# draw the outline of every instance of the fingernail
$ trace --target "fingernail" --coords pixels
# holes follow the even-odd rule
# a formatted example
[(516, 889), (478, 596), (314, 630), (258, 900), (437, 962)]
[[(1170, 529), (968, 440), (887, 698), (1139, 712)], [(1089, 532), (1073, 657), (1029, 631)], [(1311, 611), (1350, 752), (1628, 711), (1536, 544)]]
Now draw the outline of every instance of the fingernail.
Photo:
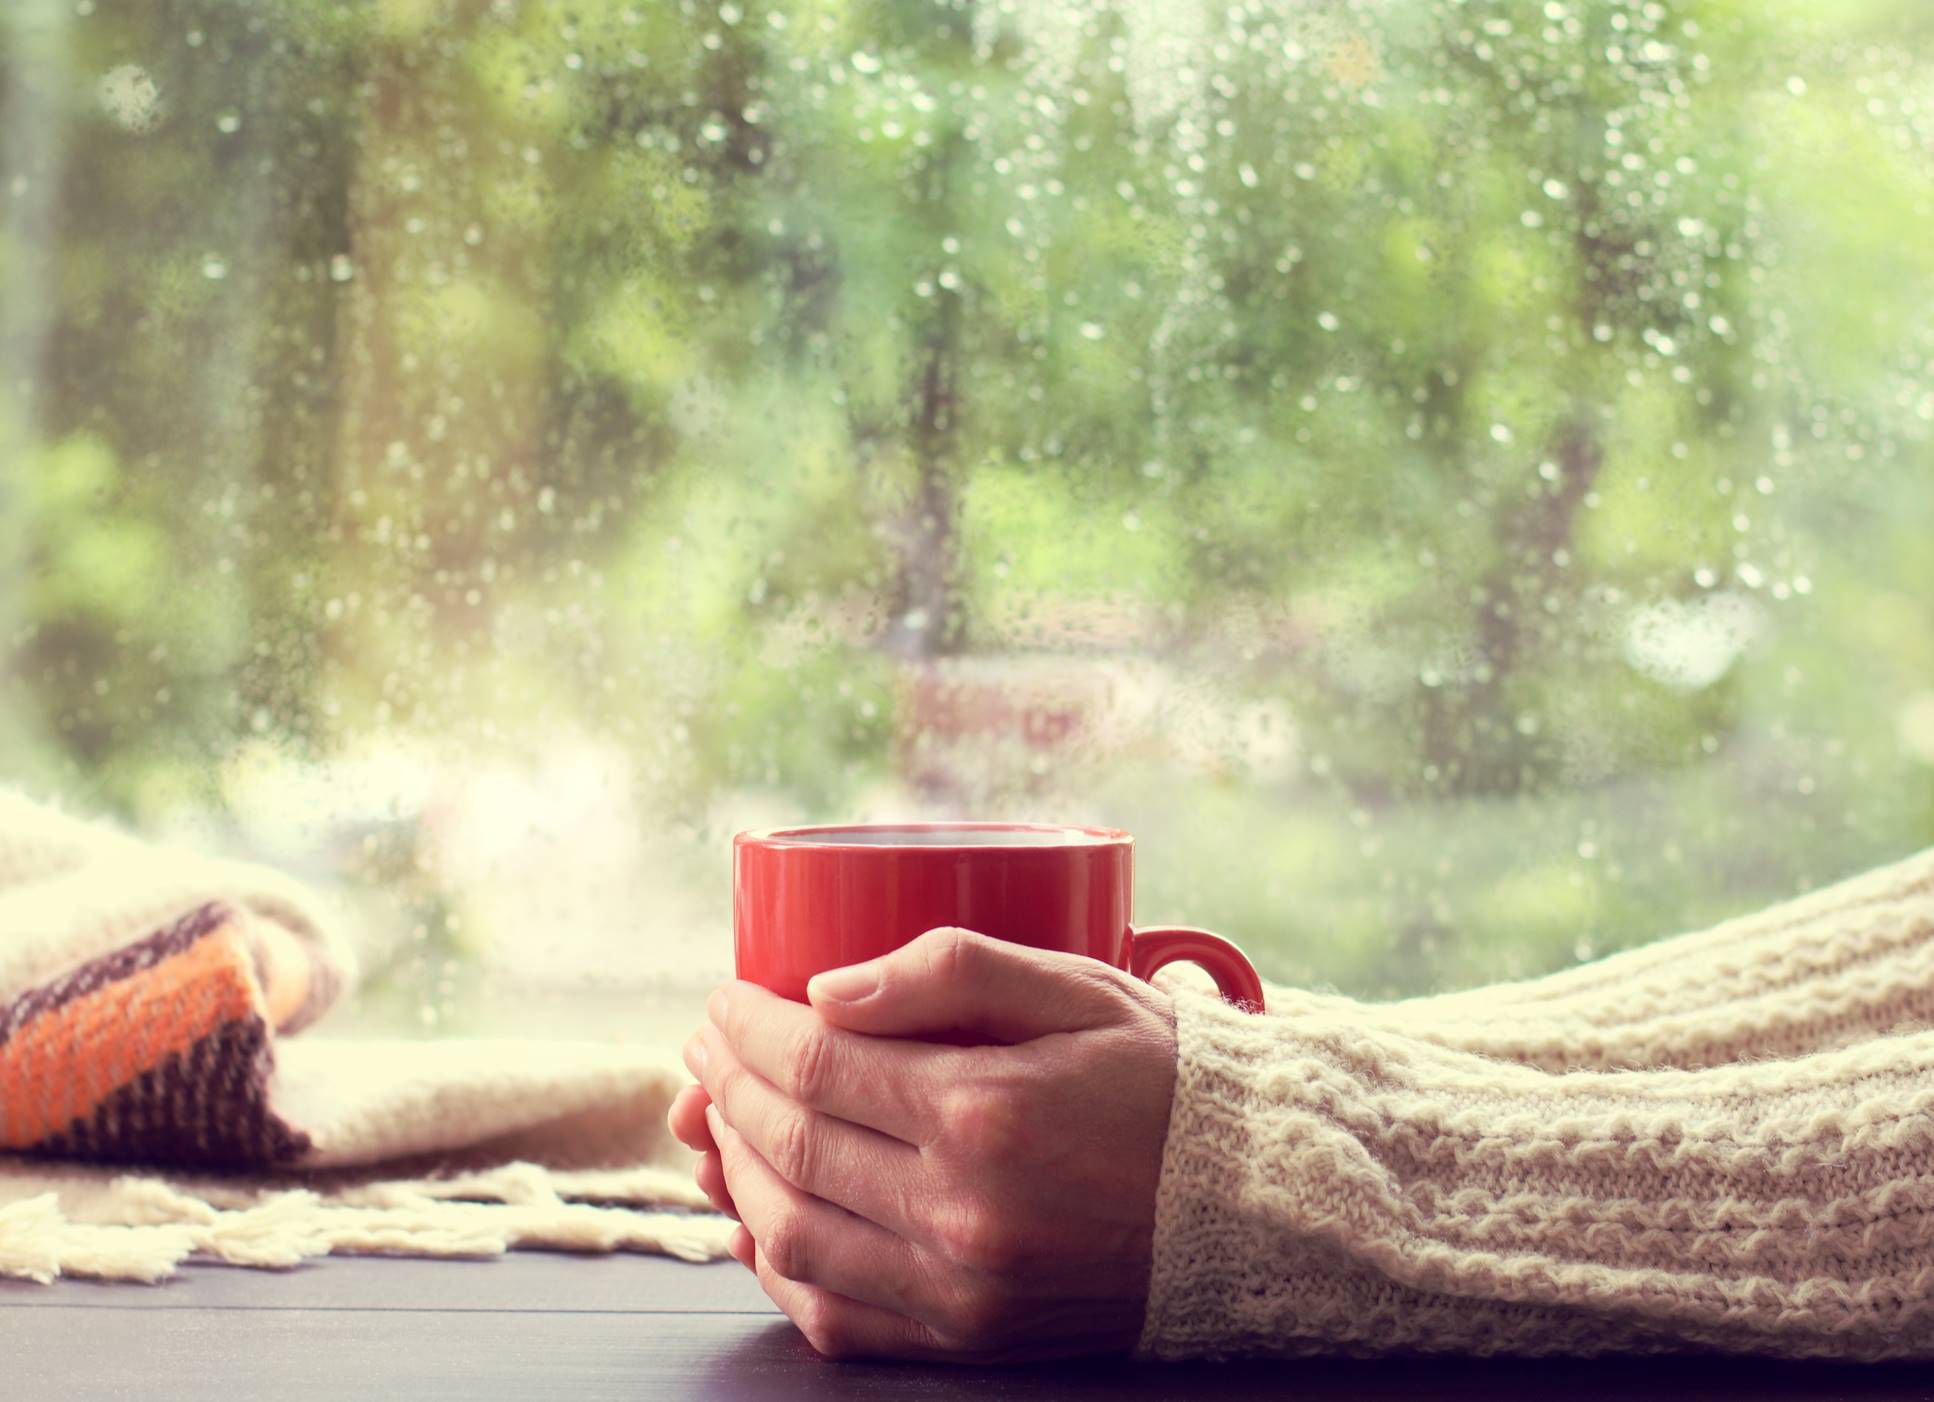
[(708, 1053), (703, 1034), (694, 1034), (685, 1045), (685, 1059), (695, 1078), (702, 1079), (707, 1063)]
[(843, 1003), (859, 1001), (875, 992), (880, 984), (876, 963), (870, 961), (820, 973), (808, 982), (808, 997), (817, 1003), (821, 1001)]
[(705, 1111), (705, 1116), (708, 1127), (711, 1131), (715, 1142), (719, 1142), (724, 1128), (722, 1118), (715, 1104), (707, 1104)]

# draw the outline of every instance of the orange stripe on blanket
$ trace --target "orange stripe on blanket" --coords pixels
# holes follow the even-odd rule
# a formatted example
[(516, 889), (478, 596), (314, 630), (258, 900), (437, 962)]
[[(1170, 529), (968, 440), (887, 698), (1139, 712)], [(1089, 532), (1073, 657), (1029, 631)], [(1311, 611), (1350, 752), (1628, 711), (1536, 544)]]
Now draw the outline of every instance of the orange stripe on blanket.
[(26, 1149), (92, 1114), (109, 1095), (227, 1023), (262, 1014), (263, 1003), (245, 938), (226, 923), (208, 932), (190, 947), (130, 977), (122, 978), (33, 1019), (0, 1048), (0, 1149)]

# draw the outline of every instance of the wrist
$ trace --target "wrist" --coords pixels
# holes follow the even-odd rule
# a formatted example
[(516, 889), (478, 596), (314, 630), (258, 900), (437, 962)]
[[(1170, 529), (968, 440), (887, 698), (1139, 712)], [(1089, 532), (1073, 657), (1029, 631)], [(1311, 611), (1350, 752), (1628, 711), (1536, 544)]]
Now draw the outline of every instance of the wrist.
[(1245, 1294), (1258, 1298), (1245, 1284), (1258, 1248), (1257, 1223), (1241, 1211), (1260, 1147), (1249, 1103), (1259, 1039), (1267, 1039), (1275, 1017), (1236, 1011), (1213, 995), (1173, 986), (1163, 994), (1173, 1040), (1174, 1067), (1169, 1117), (1155, 1199), (1147, 1307), (1137, 1354), (1154, 1357), (1192, 1357), (1219, 1352), (1218, 1341), (1239, 1327)]

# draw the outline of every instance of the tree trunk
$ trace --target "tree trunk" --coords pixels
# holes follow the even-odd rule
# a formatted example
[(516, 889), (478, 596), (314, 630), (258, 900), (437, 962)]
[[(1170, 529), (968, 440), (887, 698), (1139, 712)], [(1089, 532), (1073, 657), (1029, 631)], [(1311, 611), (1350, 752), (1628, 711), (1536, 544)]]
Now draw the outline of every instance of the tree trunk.
[(25, 182), (6, 204), (8, 256), (0, 264), (0, 442), (0, 674), (9, 680), (7, 701), (0, 705), (0, 757), (9, 757), (15, 779), (25, 777), (25, 766), (46, 753), (49, 733), (26, 688), (18, 685), (16, 656), (32, 623), (24, 606), (33, 536), (25, 499), (27, 459), (38, 446), (36, 388), (52, 317), (51, 236), (64, 147), (63, 108), (58, 96), (68, 88), (70, 6), (51, 0), (23, 0), (18, 10), (0, 18), (8, 62), (0, 121), (0, 180)]
[(380, 697), (388, 722), (444, 724), (449, 708), (488, 695), (466, 684), (466, 671), (491, 664), (492, 593), (516, 571), (485, 568), (498, 555), (514, 562), (548, 417), (542, 343), (518, 345), (435, 319), (446, 307), (439, 291), (459, 278), (487, 286), (495, 317), (522, 312), (531, 326), (545, 326), (543, 232), (488, 225), (483, 190), (508, 173), (501, 143), (479, 143), (456, 160), (449, 153), (452, 132), (484, 131), (459, 35), (433, 45), (409, 40), (378, 44), (372, 56), (348, 205), (348, 244), (335, 272), (345, 307), (339, 345), (340, 402), (331, 555), (334, 596), (360, 595), (360, 608), (343, 608), (326, 650), (330, 669), (363, 698)]
[(920, 661), (957, 652), (962, 626), (957, 595), (958, 551), (958, 488), (954, 455), (959, 314), (956, 299), (950, 297), (928, 346), (918, 388), (917, 415), (911, 436), (916, 477), (914, 493), (895, 531), (899, 556), (892, 617), (883, 645), (891, 652)]
[[(963, 628), (958, 599), (957, 448), (960, 415), (959, 386), (963, 309), (959, 289), (937, 288), (910, 397), (914, 407), (908, 435), (915, 475), (913, 496), (893, 531), (898, 557), (891, 618), (882, 646), (907, 659), (925, 660), (958, 652)], [(956, 130), (943, 141), (927, 174), (921, 211), (924, 225), (937, 230), (948, 227), (954, 170), (963, 138)]]

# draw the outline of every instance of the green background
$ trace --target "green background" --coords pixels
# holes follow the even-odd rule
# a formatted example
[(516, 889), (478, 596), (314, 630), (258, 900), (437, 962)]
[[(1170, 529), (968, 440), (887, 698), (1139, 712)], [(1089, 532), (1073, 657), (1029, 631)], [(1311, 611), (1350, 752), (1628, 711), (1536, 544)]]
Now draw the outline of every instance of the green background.
[[(32, 790), (153, 827), (182, 823), (366, 897), (372, 1002), (429, 1027), (461, 1026), (497, 951), (522, 947), (574, 977), (726, 958), (725, 840), (741, 822), (946, 813), (1109, 822), (1138, 834), (1142, 914), (1214, 926), (1245, 943), (1268, 976), (1384, 995), (1542, 971), (1785, 896), (1934, 842), (1934, 13), (1918, 0), (1613, 0), (996, 4), (989, 0), (379, 0), (24, 0), (0, 19), (0, 773)], [(605, 936), (561, 896), (527, 915), (504, 892), (573, 885), (534, 792), (588, 831), (607, 810), (632, 824), (597, 861), (646, 873)], [(437, 824), (491, 805), (509, 827), (482, 868)], [(548, 758), (568, 742), (587, 794), (575, 801)], [(398, 748), (430, 759), (403, 785)]]

